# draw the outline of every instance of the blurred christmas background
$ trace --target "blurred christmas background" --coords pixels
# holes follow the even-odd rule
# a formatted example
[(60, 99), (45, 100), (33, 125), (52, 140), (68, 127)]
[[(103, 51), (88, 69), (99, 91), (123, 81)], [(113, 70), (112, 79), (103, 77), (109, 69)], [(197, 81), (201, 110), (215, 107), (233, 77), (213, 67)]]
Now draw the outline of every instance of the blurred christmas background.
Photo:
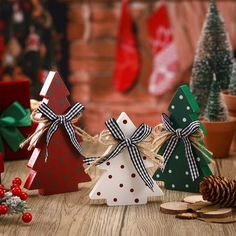
[[(104, 128), (104, 121), (112, 117), (117, 117), (121, 111), (125, 111), (137, 125), (143, 122), (153, 126), (160, 122), (160, 114), (166, 110), (173, 93), (180, 84), (189, 83), (198, 40), (201, 32), (208, 7), (210, 1), (196, 0), (172, 0), (168, 1), (146, 0), (55, 0), (0, 0), (0, 80), (5, 81), (30, 79), (32, 97), (37, 99), (43, 82), (49, 70), (58, 70), (71, 92), (71, 100), (75, 102), (79, 101), (86, 106), (83, 121), (87, 131), (95, 134)], [(235, 16), (236, 4), (234, 0), (223, 1), (219, 0), (217, 4), (219, 10), (224, 19), (233, 49), (236, 49), (236, 20)]]

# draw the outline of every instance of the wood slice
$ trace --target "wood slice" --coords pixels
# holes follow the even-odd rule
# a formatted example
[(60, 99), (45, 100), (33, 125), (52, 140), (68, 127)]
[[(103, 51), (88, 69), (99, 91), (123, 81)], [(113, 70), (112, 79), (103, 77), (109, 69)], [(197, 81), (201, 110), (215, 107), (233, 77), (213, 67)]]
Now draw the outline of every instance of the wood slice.
[(176, 215), (176, 218), (183, 219), (187, 219), (188, 220), (193, 219), (197, 219), (197, 217), (198, 217), (196, 213), (186, 212), (188, 213), (181, 213)]
[(184, 213), (188, 211), (188, 203), (182, 202), (166, 202), (168, 203), (164, 203), (160, 205), (160, 211), (167, 214), (173, 214), (175, 215), (180, 213)]
[[(195, 203), (189, 203), (188, 205), (188, 209), (190, 209), (194, 211), (196, 211), (204, 209), (207, 207), (209, 207), (213, 204), (209, 202), (197, 202)], [(207, 211), (211, 211), (213, 210), (209, 210)], [(218, 206), (217, 210), (219, 208)], [(215, 210), (215, 209), (216, 208), (212, 209)]]
[(197, 218), (200, 220), (210, 223), (224, 223), (222, 224), (227, 223), (235, 223), (236, 221), (236, 217), (228, 217), (224, 218)]
[(188, 196), (183, 199), (184, 202), (190, 203), (203, 202), (208, 202), (204, 200), (203, 199), (202, 195), (191, 195), (193, 196)]
[(206, 212), (201, 212), (199, 213), (200, 217), (205, 218), (225, 218), (231, 216), (232, 216), (232, 208), (219, 208), (218, 210)]

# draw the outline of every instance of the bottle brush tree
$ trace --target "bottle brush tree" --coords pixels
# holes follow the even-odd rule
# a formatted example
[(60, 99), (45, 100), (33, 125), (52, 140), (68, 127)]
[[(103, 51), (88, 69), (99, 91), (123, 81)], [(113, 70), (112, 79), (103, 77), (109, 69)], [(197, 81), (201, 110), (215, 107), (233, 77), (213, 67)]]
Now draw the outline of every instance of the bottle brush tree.
[(221, 90), (228, 88), (230, 79), (232, 74), (233, 64), (233, 59), (232, 48), (225, 27), (223, 19), (220, 14), (217, 8), (215, 0), (211, 0), (206, 18), (200, 38), (193, 66), (191, 83), (191, 89), (199, 105), (200, 109), (200, 113), (204, 113), (203, 112), (206, 106), (209, 93), (213, 78), (213, 73), (215, 73), (218, 81), (217, 84), (219, 84)]
[(228, 120), (228, 113), (227, 108), (225, 104), (220, 95), (220, 85), (218, 80), (217, 80), (215, 75), (213, 75), (213, 79), (214, 77), (211, 87), (210, 92), (207, 103), (204, 113), (204, 119), (208, 121), (218, 121), (222, 122)]
[(233, 69), (232, 75), (231, 77), (229, 87), (229, 94), (235, 96), (236, 96), (236, 63), (234, 60)]

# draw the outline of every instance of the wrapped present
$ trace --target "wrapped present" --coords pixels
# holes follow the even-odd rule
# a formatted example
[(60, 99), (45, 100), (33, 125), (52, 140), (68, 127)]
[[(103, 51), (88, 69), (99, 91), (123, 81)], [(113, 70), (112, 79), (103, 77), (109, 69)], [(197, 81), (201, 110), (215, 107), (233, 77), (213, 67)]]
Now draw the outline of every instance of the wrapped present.
[(34, 127), (30, 119), (30, 81), (12, 81), (10, 82), (0, 82), (0, 145), (0, 151), (4, 153), (4, 160), (11, 160), (29, 157), (31, 153), (24, 149), (19, 149), (19, 144), (30, 134), (34, 131)]

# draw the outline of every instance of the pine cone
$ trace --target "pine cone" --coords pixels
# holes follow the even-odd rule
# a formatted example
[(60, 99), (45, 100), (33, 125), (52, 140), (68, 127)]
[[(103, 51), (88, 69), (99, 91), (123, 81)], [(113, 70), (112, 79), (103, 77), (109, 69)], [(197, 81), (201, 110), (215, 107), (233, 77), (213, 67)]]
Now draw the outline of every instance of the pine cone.
[(236, 181), (234, 180), (229, 179), (225, 177), (215, 176), (208, 176), (210, 177), (205, 177), (201, 183), (200, 184), (200, 191), (203, 196), (203, 199), (211, 202), (215, 204), (218, 204), (223, 207), (236, 207)]

